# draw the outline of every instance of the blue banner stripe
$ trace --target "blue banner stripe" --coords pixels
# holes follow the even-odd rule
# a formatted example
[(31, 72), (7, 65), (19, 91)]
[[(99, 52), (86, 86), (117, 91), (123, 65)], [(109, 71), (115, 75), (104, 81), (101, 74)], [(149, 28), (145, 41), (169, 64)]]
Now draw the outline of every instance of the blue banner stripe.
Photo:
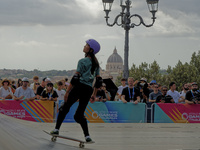
[(39, 118), (37, 119), (41, 120), (38, 122), (42, 121), (40, 122), (44, 122), (32, 109), (26, 104), (28, 103), (22, 103), (25, 105), (29, 108), (29, 111), (30, 109), (32, 113), (37, 117)]
[(36, 120), (38, 119), (34, 117), (31, 112), (29, 112), (25, 106), (21, 104), (20, 104), (32, 117), (38, 122), (40, 121), (38, 120)]
[(33, 109), (31, 109), (29, 105), (26, 104), (28, 103), (23, 103), (32, 111), (33, 115), (34, 113), (37, 118), (38, 116), (38, 119), (42, 122), (44, 122), (35, 112)]

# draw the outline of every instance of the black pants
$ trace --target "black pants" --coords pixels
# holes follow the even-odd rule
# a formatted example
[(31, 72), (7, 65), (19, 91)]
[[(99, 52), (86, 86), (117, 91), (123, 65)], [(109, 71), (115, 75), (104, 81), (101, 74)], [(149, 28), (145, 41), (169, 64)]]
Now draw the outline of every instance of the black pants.
[(74, 88), (70, 91), (67, 102), (65, 102), (63, 107), (59, 112), (58, 119), (57, 117), (56, 129), (60, 129), (60, 127), (65, 117), (69, 111), (72, 105), (79, 99), (79, 105), (74, 116), (75, 121), (80, 124), (83, 130), (85, 136), (89, 136), (88, 125), (87, 126), (87, 121), (84, 115), (85, 110), (87, 106), (93, 91), (92, 87), (89, 86), (81, 83), (77, 85), (73, 87)]

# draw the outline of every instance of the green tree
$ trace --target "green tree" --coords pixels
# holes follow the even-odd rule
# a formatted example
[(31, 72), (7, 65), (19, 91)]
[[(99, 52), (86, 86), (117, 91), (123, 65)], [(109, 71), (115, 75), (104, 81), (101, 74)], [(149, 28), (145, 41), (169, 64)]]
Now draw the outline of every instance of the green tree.
[(189, 63), (181, 64), (183, 63), (179, 60), (177, 64), (168, 75), (168, 78), (170, 82), (174, 81), (176, 83), (178, 90), (181, 90), (181, 86), (185, 83), (191, 82), (195, 81), (198, 82), (200, 81), (198, 75), (198, 69), (193, 65), (187, 64)]
[(198, 55), (196, 52), (193, 53), (191, 58), (190, 65), (191, 65), (197, 68), (198, 69), (198, 73), (200, 73), (200, 51), (198, 51)]
[(115, 84), (117, 87), (121, 85), (121, 79), (123, 76), (121, 72), (121, 75), (117, 77), (116, 81), (115, 79)]
[(149, 65), (149, 79), (152, 80), (156, 80), (157, 82), (158, 83), (159, 83), (161, 79), (160, 68), (158, 62), (157, 64), (157, 60), (156, 62), (155, 59), (153, 63)]
[(160, 67), (159, 66), (157, 62), (155, 61), (151, 64), (149, 64), (145, 62), (141, 63), (141, 66), (140, 64), (138, 68), (134, 63), (129, 72), (129, 76), (134, 77), (135, 80), (140, 80), (140, 78), (145, 77), (147, 80), (148, 81), (150, 82), (152, 80), (160, 81), (161, 79)]
[[(177, 89), (177, 90), (181, 90), (181, 88), (182, 84), (190, 82), (196, 82), (200, 84), (200, 51), (197, 52), (199, 53), (194, 52), (191, 57), (190, 63), (187, 63), (187, 62), (184, 64), (179, 60), (175, 67), (168, 66), (167, 70), (166, 71), (160, 70), (159, 64), (155, 61), (153, 63), (149, 64), (145, 62), (141, 63), (142, 64), (137, 67), (134, 63), (132, 66), (130, 70), (129, 71), (129, 76), (134, 77), (135, 80), (141, 80), (139, 79), (143, 77), (147, 78), (147, 81), (150, 82), (151, 80), (155, 80), (162, 85), (164, 85), (168, 86), (170, 82), (174, 81), (175, 83), (176, 81)], [(119, 79), (121, 79), (122, 75), (119, 78), (117, 82), (120, 83), (120, 81)]]
[(148, 65), (145, 61), (144, 63), (140, 63), (142, 64), (138, 66), (140, 67), (136, 67), (136, 66), (134, 63), (129, 72), (129, 76), (132, 77), (134, 77), (135, 80), (139, 80), (140, 78), (144, 77), (148, 79), (149, 77), (149, 70)]

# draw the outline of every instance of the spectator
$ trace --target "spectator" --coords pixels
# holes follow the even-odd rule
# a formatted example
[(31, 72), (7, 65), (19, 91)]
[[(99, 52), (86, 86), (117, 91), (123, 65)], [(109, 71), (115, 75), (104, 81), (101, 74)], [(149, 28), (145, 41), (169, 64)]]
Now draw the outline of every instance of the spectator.
[(123, 89), (121, 99), (123, 103), (132, 102), (136, 104), (138, 104), (139, 101), (140, 103), (140, 91), (136, 88), (135, 88), (133, 84), (134, 84), (134, 79), (131, 77), (129, 77), (128, 80), (128, 87), (127, 87)]
[(64, 100), (64, 96), (66, 92), (65, 91), (64, 89), (63, 91), (63, 82), (61, 81), (60, 80), (57, 84), (58, 88), (56, 90), (58, 97), (57, 99), (60, 100)]
[(182, 90), (180, 93), (180, 96), (179, 103), (185, 103), (185, 97), (188, 90), (189, 90), (188, 85), (186, 82), (184, 85), (183, 83)]
[(13, 88), (12, 83), (11, 85), (12, 81), (10, 79), (9, 82), (10, 83), (9, 86), (11, 89), (12, 93), (15, 93), (16, 87)]
[(159, 95), (156, 99), (156, 103), (174, 103), (174, 102), (173, 98), (169, 95), (167, 95), (167, 89), (168, 91), (167, 86), (162, 86), (161, 90), (162, 94), (163, 95)]
[(105, 99), (103, 100), (110, 101), (111, 100), (111, 96), (110, 92), (108, 92), (106, 88), (106, 84), (104, 83), (102, 83), (102, 87), (101, 87), (105, 94)]
[(176, 92), (176, 86), (175, 82), (171, 82), (169, 85), (170, 90), (167, 92), (167, 95), (173, 96), (172, 97), (175, 103), (179, 103), (180, 98), (180, 94), (177, 90)]
[(126, 85), (126, 80), (127, 79), (123, 78), (121, 80), (121, 86), (118, 87), (117, 96), (118, 94), (119, 101), (121, 101), (121, 95), (124, 88), (128, 87), (128, 85)]
[(139, 82), (137, 84), (137, 88), (138, 88), (140, 92), (140, 96), (141, 102), (142, 102), (146, 103), (148, 100), (149, 95), (150, 93), (148, 88), (147, 79), (145, 78), (141, 78)]
[(151, 94), (154, 90), (154, 84), (157, 84), (156, 80), (152, 80), (150, 83), (149, 93), (150, 92)]
[(0, 89), (0, 99), (5, 99), (3, 100), (8, 99), (12, 99), (13, 98), (13, 94), (12, 89), (8, 86), (10, 85), (10, 81), (8, 79), (4, 79), (2, 82), (2, 87)]
[(46, 87), (48, 83), (51, 83), (51, 79), (47, 77), (45, 80), (45, 85)]
[(20, 79), (18, 79), (17, 88), (22, 86), (22, 80)]
[(110, 101), (111, 99), (110, 91), (109, 93), (106, 89), (106, 85), (104, 82), (101, 87), (97, 92), (96, 101), (107, 102), (105, 101)]
[(62, 90), (66, 91), (66, 90), (68, 86), (67, 86), (64, 78), (62, 81), (61, 79), (62, 85)]
[(40, 85), (40, 83), (38, 82), (34, 82), (33, 85), (33, 90), (35, 94), (36, 96), (37, 94), (37, 90)]
[(193, 89), (190, 87), (192, 87), (191, 83), (187, 83), (188, 85), (189, 90)]
[(34, 87), (35, 83), (39, 83), (39, 77), (38, 76), (34, 76), (33, 78), (33, 82), (30, 86), (30, 88), (34, 90)]
[(158, 90), (161, 91), (162, 87), (162, 85), (158, 83)]
[(55, 117), (58, 112), (58, 104), (59, 100), (64, 100), (64, 96), (66, 92), (67, 91), (63, 90), (63, 86), (66, 85), (62, 83), (64, 82), (60, 81), (57, 83), (57, 89), (54, 90), (57, 92), (58, 98), (57, 96), (57, 101), (55, 103), (56, 105), (55, 106), (54, 115)]
[(24, 77), (22, 80), (22, 86), (17, 88), (14, 94), (14, 99), (17, 100), (22, 100), (22, 99), (24, 100), (31, 101), (35, 99), (35, 95), (33, 90), (29, 87), (28, 86), (29, 81), (28, 78)]
[(44, 89), (48, 82), (49, 84), (50, 80), (50, 79), (46, 77), (44, 78), (43, 79), (41, 84), (37, 89), (36, 95), (37, 99), (40, 99), (41, 93), (42, 93)]
[(55, 101), (56, 102), (57, 101), (57, 97), (58, 97), (57, 93), (53, 88), (53, 83), (47, 83), (47, 86), (43, 91), (41, 95), (42, 96), (41, 100), (46, 100)]
[(156, 98), (160, 95), (162, 95), (162, 94), (158, 89), (158, 84), (156, 83), (154, 83), (153, 88), (153, 93), (152, 91), (149, 95), (149, 102), (156, 102)]
[(97, 92), (95, 101), (101, 101), (102, 97), (102, 96), (106, 96), (102, 94), (102, 92), (101, 87), (97, 89)]
[(200, 91), (198, 89), (198, 84), (195, 82), (194, 81), (191, 85), (191, 90), (186, 93), (186, 98), (185, 103), (190, 104), (199, 104), (200, 102)]
[(15, 89), (16, 89), (15, 81), (13, 80), (11, 83), (12, 88)]

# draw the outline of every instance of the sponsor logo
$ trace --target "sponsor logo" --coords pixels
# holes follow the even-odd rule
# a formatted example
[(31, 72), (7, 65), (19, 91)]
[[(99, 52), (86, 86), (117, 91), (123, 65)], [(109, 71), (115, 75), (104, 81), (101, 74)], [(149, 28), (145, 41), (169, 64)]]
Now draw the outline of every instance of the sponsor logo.
[(92, 115), (93, 119), (98, 119), (99, 118), (107, 120), (112, 119), (113, 120), (117, 120), (118, 118), (118, 112), (116, 111), (108, 111), (110, 112), (105, 111), (101, 111), (99, 112), (96, 111), (92, 112)]
[(194, 121), (200, 121), (200, 113), (184, 113), (183, 112), (182, 117), (183, 120)]
[(12, 110), (10, 110), (0, 109), (0, 113), (4, 114), (8, 116), (11, 116), (17, 118), (25, 118), (26, 114), (26, 111), (24, 110), (19, 109), (15, 110), (10, 109)]

